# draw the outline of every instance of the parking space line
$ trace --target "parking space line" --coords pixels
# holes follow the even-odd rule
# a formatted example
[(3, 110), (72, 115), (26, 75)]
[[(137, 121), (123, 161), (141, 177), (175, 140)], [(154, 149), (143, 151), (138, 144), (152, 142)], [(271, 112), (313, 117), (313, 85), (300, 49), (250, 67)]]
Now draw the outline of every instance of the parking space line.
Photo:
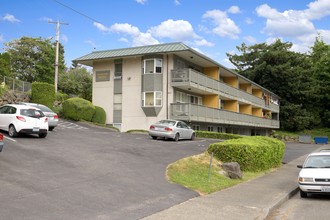
[(6, 136), (4, 136), (4, 138), (14, 142), (16, 142), (16, 140)]

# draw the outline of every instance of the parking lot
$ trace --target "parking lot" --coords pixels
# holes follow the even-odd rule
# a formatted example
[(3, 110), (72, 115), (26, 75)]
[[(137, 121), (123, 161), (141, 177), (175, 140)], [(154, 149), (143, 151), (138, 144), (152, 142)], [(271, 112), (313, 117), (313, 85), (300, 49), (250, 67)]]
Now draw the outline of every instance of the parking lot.
[(200, 153), (206, 150), (212, 140), (181, 141), (177, 142), (157, 140), (152, 140), (147, 134), (131, 134), (114, 132), (108, 129), (61, 120), (58, 127), (44, 139), (33, 135), (20, 137), (12, 139), (5, 133), (5, 146), (0, 155), (0, 219), (139, 219), (199, 195), (181, 186), (167, 182), (165, 175), (167, 165), (181, 158)]

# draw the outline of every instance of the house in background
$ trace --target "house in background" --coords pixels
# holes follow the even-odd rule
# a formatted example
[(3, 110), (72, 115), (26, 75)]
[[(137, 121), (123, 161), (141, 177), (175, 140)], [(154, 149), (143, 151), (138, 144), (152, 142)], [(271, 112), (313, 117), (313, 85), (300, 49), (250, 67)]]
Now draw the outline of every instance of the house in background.
[(230, 70), (213, 60), (182, 43), (169, 43), (163, 44), (128, 48), (93, 52), (74, 60), (74, 62), (93, 67), (93, 104), (104, 108), (107, 114), (106, 123), (114, 126), (125, 132), (132, 129), (139, 129), (148, 130), (149, 126), (159, 120), (166, 119), (176, 119), (186, 121), (194, 130), (203, 130), (250, 135), (269, 135), (272, 129), (279, 129), (279, 97), (275, 94), (250, 80)]

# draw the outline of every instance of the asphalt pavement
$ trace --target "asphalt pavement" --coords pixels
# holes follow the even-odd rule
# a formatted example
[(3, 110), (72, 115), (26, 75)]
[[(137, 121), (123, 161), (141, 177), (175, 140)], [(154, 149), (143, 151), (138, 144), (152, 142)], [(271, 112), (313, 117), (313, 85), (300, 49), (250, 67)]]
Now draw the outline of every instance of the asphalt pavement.
[[(297, 177), (300, 169), (296, 168), (298, 164), (302, 164), (306, 156), (304, 155), (287, 163), (269, 174), (218, 192), (204, 196), (194, 198), (180, 204), (147, 217), (143, 220), (167, 220), (178, 219), (183, 220), (206, 219), (210, 220), (215, 219), (237, 220), (246, 219), (266, 219), (268, 215), (295, 194), (298, 190)], [(314, 147), (315, 151), (326, 146), (322, 145), (315, 145), (297, 144), (297, 150), (300, 150), (305, 147)]]

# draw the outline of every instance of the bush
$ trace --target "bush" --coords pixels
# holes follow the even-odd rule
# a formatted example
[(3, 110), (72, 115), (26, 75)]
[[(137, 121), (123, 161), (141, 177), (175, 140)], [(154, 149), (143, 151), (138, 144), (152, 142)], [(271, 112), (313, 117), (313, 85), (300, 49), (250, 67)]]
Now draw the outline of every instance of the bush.
[(105, 110), (101, 107), (97, 106), (95, 106), (95, 112), (92, 118), (92, 122), (100, 124), (103, 124), (104, 126), (106, 119), (106, 114)]
[(95, 107), (90, 101), (80, 98), (74, 97), (76, 98), (70, 98), (63, 102), (62, 107), (64, 117), (70, 119), (78, 121), (80, 120), (91, 121), (93, 116), (95, 112)]
[(254, 172), (261, 171), (280, 166), (283, 158), (285, 148), (285, 144), (281, 141), (273, 138), (257, 136), (251, 137), (244, 137), (239, 139), (233, 140), (229, 140), (219, 143), (215, 143), (210, 145), (208, 149), (209, 154), (213, 152), (215, 157), (216, 157), (223, 162), (238, 162), (240, 166), (243, 171), (249, 171)]
[(36, 82), (32, 83), (32, 89), (31, 96), (32, 102), (42, 104), (47, 106), (50, 108), (52, 108), (55, 100), (55, 89), (54, 85), (46, 83), (40, 82)]
[(241, 135), (225, 133), (214, 132), (204, 131), (195, 131), (197, 137), (208, 138), (219, 139), (223, 140), (234, 139), (242, 138), (242, 136)]

